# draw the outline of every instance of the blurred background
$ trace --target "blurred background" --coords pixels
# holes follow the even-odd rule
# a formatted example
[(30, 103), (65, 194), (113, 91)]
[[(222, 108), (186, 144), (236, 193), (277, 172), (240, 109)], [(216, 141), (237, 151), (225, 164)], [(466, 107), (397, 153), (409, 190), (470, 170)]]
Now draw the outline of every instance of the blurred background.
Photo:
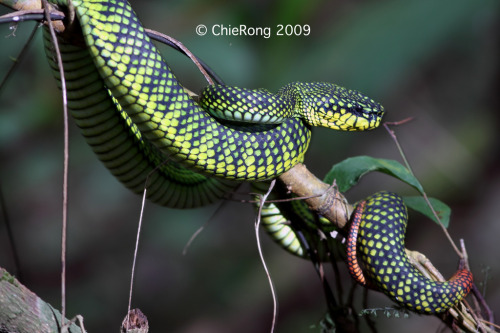
[[(275, 91), (291, 81), (329, 81), (363, 92), (386, 106), (386, 121), (398, 121), (412, 116), (413, 121), (394, 129), (415, 172), (428, 194), (452, 206), (450, 233), (456, 241), (464, 237), (475, 280), (493, 311), (500, 311), (500, 265), (496, 258), (499, 253), (500, 151), (499, 89), (500, 85), (500, 2), (494, 0), (346, 1), (221, 1), (135, 1), (131, 1), (146, 27), (163, 32), (179, 40), (214, 69), (227, 84)], [(230, 332), (264, 332), (270, 329), (272, 314), (271, 292), (256, 248), (253, 208), (248, 204), (229, 202), (191, 211), (172, 210), (152, 204), (146, 206), (132, 303), (147, 315), (152, 331), (193, 333)], [(19, 252), (24, 283), (46, 301), (59, 308), (63, 133), (61, 98), (45, 60), (39, 31), (25, 59), (0, 93), (0, 183)], [(70, 153), (67, 315), (83, 314), (88, 332), (116, 331), (126, 313), (133, 251), (141, 198), (127, 191), (98, 161), (73, 124), (70, 129)], [(265, 257), (276, 288), (279, 305), (277, 332), (317, 332), (326, 308), (320, 282), (309, 262), (288, 255), (263, 234), (262, 239)], [(321, 179), (333, 164), (351, 156), (364, 155), (401, 160), (393, 141), (382, 128), (366, 133), (342, 133), (316, 128), (305, 164)], [(438, 226), (416, 214), (411, 214), (406, 247), (424, 252), (446, 277), (453, 275), (458, 260)], [(35, 23), (23, 23), (16, 27), (0, 26), (0, 77), (5, 76)], [(346, 194), (351, 203), (384, 188), (406, 195), (417, 195), (413, 189), (382, 174), (370, 174)], [(376, 318), (380, 332), (417, 332), (438, 330), (444, 326), (434, 317), (413, 315), (408, 320)], [(207, 83), (190, 61), (164, 45), (160, 49), (183, 84), (197, 92)], [(214, 24), (271, 28), (271, 36), (214, 36), (210, 30)], [(4, 222), (0, 222), (0, 265), (13, 273), (15, 269)], [(309, 36), (275, 36), (279, 25), (310, 25)], [(378, 293), (370, 293), (369, 307), (388, 307), (392, 302)], [(184, 256), (181, 251), (199, 227), (205, 227)], [(206, 36), (198, 36), (195, 30), (200, 23), (209, 27)], [(347, 291), (351, 284), (344, 269), (341, 276)]]

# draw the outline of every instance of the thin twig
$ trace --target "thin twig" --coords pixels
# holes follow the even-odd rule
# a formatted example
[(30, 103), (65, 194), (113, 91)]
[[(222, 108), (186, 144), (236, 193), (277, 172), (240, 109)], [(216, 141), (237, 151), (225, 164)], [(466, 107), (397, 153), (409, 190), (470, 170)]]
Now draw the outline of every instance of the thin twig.
[(17, 68), (23, 58), (27, 52), (29, 46), (30, 46), (33, 39), (37, 31), (38, 27), (36, 24), (34, 28), (28, 38), (28, 39), (21, 50), (18, 55), (13, 62), (13, 63), (10, 67), (7, 73), (0, 84), (0, 94), (8, 80)]
[(64, 323), (66, 310), (66, 244), (67, 222), (68, 187), (68, 176), (69, 154), (69, 137), (68, 114), (67, 92), (63, 64), (57, 39), (51, 20), (50, 13), (51, 8), (48, 4), (46, 0), (42, 0), (45, 13), (49, 29), (57, 58), (58, 65), (61, 77), (61, 85), (63, 104), (64, 130), (64, 146), (63, 169), (63, 192), (62, 215), (62, 228), (61, 251), (61, 303), (62, 325), (62, 330), (66, 327)]
[[(363, 309), (367, 309), (369, 308), (368, 304), (369, 292), (369, 288), (364, 288), (363, 291), (362, 301), (362, 305)], [(371, 332), (376, 333), (377, 331), (377, 329), (375, 323), (371, 318), (370, 316), (364, 316), (365, 321), (366, 323), (369, 327), (371, 331)], [(357, 285), (356, 283), (355, 286)]]
[(147, 197), (147, 189), (149, 185), (149, 181), (151, 176), (156, 172), (158, 172), (159, 168), (170, 161), (165, 160), (157, 165), (156, 165), (154, 169), (150, 171), (146, 177), (144, 184), (143, 193), (141, 204), (140, 214), (138, 224), (136, 235), (136, 240), (133, 258), (130, 281), (129, 294), (127, 313), (124, 322), (126, 321), (127, 329), (129, 324), (129, 315), (131, 311), (131, 306), (133, 291), (133, 287), (135, 274), (135, 270), (137, 259), (140, 236), (140, 233), (142, 229), (143, 215), (145, 210), (145, 206)]
[[(148, 36), (154, 40), (167, 45), (182, 53), (190, 58), (204, 76), (209, 84), (212, 85), (216, 83), (220, 85), (224, 85), (224, 81), (204, 62), (196, 56), (179, 41), (167, 35), (151, 29), (145, 29)], [(33, 20), (36, 21), (42, 21), (45, 17), (43, 8), (38, 10), (20, 10), (0, 16), (0, 23), (14, 23)], [(51, 21), (64, 20), (66, 14), (52, 9), (50, 16)]]
[(482, 322), (495, 328), (499, 330), (500, 330), (500, 325), (498, 325), (492, 322), (482, 319), (481, 318), (481, 322)]
[(278, 308), (277, 299), (273, 282), (266, 264), (263, 254), (261, 246), (259, 229), (261, 220), (261, 216), (262, 208), (271, 192), (274, 187), (276, 181), (277, 180), (273, 179), (270, 184), (268, 191), (263, 195), (261, 196), (261, 200), (255, 224), (255, 231), (258, 249), (259, 255), (268, 279), (272, 295), (273, 301), (273, 318), (270, 332), (273, 333), (275, 328), (277, 317), (277, 310)]
[(145, 208), (147, 193), (147, 185), (148, 177), (144, 188), (142, 200), (139, 221), (136, 236), (136, 240), (133, 259), (131, 274), (129, 294), (129, 297), (127, 313), (127, 326), (129, 322), (128, 318), (131, 308), (132, 297), (133, 291), (133, 286), (135, 274), (135, 269), (137, 258), (139, 243), (140, 237), (140, 233), (142, 228), (143, 216)]
[(217, 84), (223, 85), (224, 83), (222, 79), (206, 64), (202, 60), (197, 57), (179, 41), (170, 36), (151, 29), (145, 29), (145, 30), (149, 37), (159, 42), (166, 44), (175, 49), (179, 51), (187, 56), (193, 61), (200, 71), (205, 77), (207, 81), (210, 85), (214, 84), (214, 79)]
[(224, 200), (217, 208), (207, 221), (194, 232), (184, 247), (182, 253), (184, 255), (186, 255), (189, 248), (197, 237), (213, 219), (223, 208), (225, 204)]
[(7, 237), (8, 241), (13, 257), (14, 263), (14, 267), (15, 271), (14, 272), (20, 282), (22, 283), (23, 279), (21, 265), (14, 236), (12, 229), (8, 212), (7, 207), (3, 193), (2, 187), (0, 182), (0, 208), (2, 212), (2, 218), (3, 218), (7, 233)]
[[(397, 126), (405, 123), (411, 120), (410, 118), (398, 122), (384, 123), (383, 125), (395, 143), (407, 169), (412, 176), (415, 176), (410, 165), (395, 133), (389, 126), (393, 125)], [(454, 250), (461, 259), (463, 258), (463, 255), (458, 248), (445, 227), (443, 225), (437, 213), (434, 208), (430, 202), (426, 193), (422, 190), (421, 194), (432, 212), (438, 223), (448, 240)]]
[[(28, 21), (41, 21), (46, 20), (46, 16), (44, 9), (37, 9), (35, 10), (20, 10), (0, 16), (0, 24), (5, 23), (14, 23)], [(65, 14), (56, 10), (52, 9), (50, 16), (51, 21), (62, 20), (65, 18)]]
[(165, 39), (175, 45), (185, 54), (193, 61), (200, 71), (205, 77), (207, 81), (210, 85), (213, 85), (214, 83), (212, 79), (208, 73), (206, 72), (204, 68), (200, 63), (197, 57), (179, 41), (165, 34), (149, 29), (145, 29), (145, 31), (149, 34), (147, 35), (159, 36)]
[[(11, 226), (8, 212), (3, 193), (1, 186), (0, 187), (0, 207), (2, 211), (2, 216), (6, 227), (8, 240), (11, 250), (13, 256), (14, 264), (15, 274), (18, 278), (22, 283), (23, 281), (22, 271), (19, 256), (15, 242), (13, 232)], [(5, 86), (11, 76), (17, 68), (23, 58), (26, 54), (28, 49), (32, 42), (38, 27), (36, 25), (28, 37), (28, 39), (10, 67), (7, 73), (0, 84), (0, 93)], [(14, 20), (15, 15), (12, 19)]]
[[(283, 199), (279, 199), (267, 200), (266, 203), (280, 203), (287, 202), (296, 201), (319, 197), (325, 194), (327, 191), (324, 192), (319, 194), (317, 194), (308, 196), (294, 197), (290, 197)], [(237, 202), (246, 203), (257, 203), (261, 201), (257, 200), (240, 200)], [(251, 192), (248, 194), (253, 195), (257, 194), (258, 193), (253, 193)]]
[(191, 245), (197, 237), (204, 229), (206, 224), (208, 224), (209, 221), (207, 221), (202, 225), (194, 232), (186, 243), (181, 254), (186, 255), (188, 250), (191, 246)]
[[(334, 275), (335, 283), (339, 301), (342, 304), (344, 297), (343, 291), (344, 289), (342, 285), (342, 281), (340, 272), (338, 264), (336, 259), (333, 254), (333, 250), (330, 250), (330, 261)], [(326, 238), (325, 240), (323, 240), (326, 244), (330, 244)]]

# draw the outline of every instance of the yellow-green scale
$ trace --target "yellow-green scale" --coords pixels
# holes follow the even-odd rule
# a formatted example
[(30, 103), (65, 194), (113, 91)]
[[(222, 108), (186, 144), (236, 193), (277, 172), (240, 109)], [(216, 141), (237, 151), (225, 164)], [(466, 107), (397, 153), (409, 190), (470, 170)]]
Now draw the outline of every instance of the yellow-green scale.
[(363, 213), (359, 229), (358, 244), (362, 260), (365, 265), (369, 276), (381, 290), (398, 303), (415, 311), (423, 313), (430, 313), (441, 312), (456, 304), (465, 294), (463, 286), (467, 284), (462, 281), (444, 282), (437, 282), (427, 279), (411, 265), (405, 253), (404, 240), (407, 221), (407, 210), (401, 197), (393, 193), (387, 192), (380, 192), (366, 199), (366, 207)]
[[(72, 115), (86, 140), (100, 159), (116, 178), (133, 191), (141, 194), (148, 178), (148, 198), (152, 201), (162, 205), (179, 208), (195, 207), (208, 204), (222, 198), (228, 191), (232, 191), (236, 184), (219, 179), (210, 178), (183, 168), (169, 160), (153, 146), (141, 138), (141, 134), (126, 113), (122, 111), (104, 85), (94, 66), (87, 49), (71, 45), (61, 39), (59, 43), (68, 93), (68, 105)], [(46, 28), (44, 34), (45, 51), (55, 77), (59, 82), (60, 76), (50, 36)]]
[[(203, 172), (232, 179), (245, 180), (260, 180), (275, 177), (302, 160), (310, 139), (310, 130), (300, 119), (290, 119), (273, 128), (261, 131), (251, 126), (229, 127), (222, 124), (210, 116), (187, 95), (154, 46), (146, 35), (143, 28), (130, 7), (125, 1), (74, 1), (86, 42), (94, 59), (95, 64), (109, 89), (146, 138), (177, 161)], [(333, 128), (345, 130), (362, 130), (377, 127), (384, 109), (376, 103), (373, 111), (368, 104), (351, 103), (346, 100), (345, 105), (355, 104), (358, 109), (348, 112), (344, 110), (335, 115), (337, 124)], [(279, 97), (270, 97), (257, 89), (253, 94), (238, 93), (229, 104), (224, 101), (214, 98), (215, 102), (223, 106), (238, 105), (244, 108), (251, 98), (267, 105), (267, 111), (290, 109)], [(207, 156), (211, 149), (219, 155), (217, 159), (193, 152), (193, 143), (197, 143), (201, 135), (205, 136), (207, 147)], [(296, 95), (298, 91), (286, 88), (282, 93)], [(234, 138), (233, 145), (221, 147), (223, 143)], [(198, 131), (193, 131), (191, 125), (195, 122), (201, 127)], [(261, 158), (250, 157), (259, 153), (266, 155)], [(317, 122), (323, 126), (329, 122), (325, 120)], [(310, 94), (318, 99), (318, 91)], [(247, 140), (255, 144), (250, 147), (246, 144)], [(270, 117), (265, 115), (259, 120), (266, 120)], [(244, 113), (243, 118), (251, 117)], [(358, 111), (365, 107), (364, 113)], [(364, 97), (363, 101), (370, 100)]]
[[(84, 35), (94, 57), (96, 65), (108, 87), (145, 137), (167, 154), (186, 165), (211, 174), (233, 179), (245, 180), (266, 179), (280, 174), (302, 160), (310, 138), (309, 129), (298, 120), (291, 120), (268, 131), (254, 133), (252, 129), (242, 128), (235, 129), (222, 125), (208, 115), (186, 94), (168, 67), (144, 33), (143, 29), (134, 14), (128, 15), (128, 26), (123, 19), (119, 30), (113, 17), (120, 7), (126, 8), (122, 14), (132, 13), (131, 9), (121, 1), (109, 1), (107, 5), (83, 2), (75, 3), (83, 28)], [(202, 135), (205, 142), (205, 154), (199, 154), (193, 144), (201, 140)], [(254, 158), (255, 151), (265, 152), (267, 158)], [(124, 63), (124, 59), (117, 54), (122, 52), (126, 53), (128, 62)], [(192, 131), (193, 127), (198, 127), (204, 130)]]
[(357, 91), (348, 89), (331, 83), (323, 82), (315, 82), (309, 83), (295, 82), (286, 85), (275, 94), (263, 89), (254, 90), (242, 88), (219, 85), (208, 86), (204, 88), (200, 96), (200, 105), (212, 115), (218, 118), (232, 121), (248, 123), (280, 123), (292, 117), (301, 118), (308, 124), (312, 126), (322, 126), (332, 129), (349, 131), (367, 130), (377, 127), (383, 113), (383, 107), (373, 100)]

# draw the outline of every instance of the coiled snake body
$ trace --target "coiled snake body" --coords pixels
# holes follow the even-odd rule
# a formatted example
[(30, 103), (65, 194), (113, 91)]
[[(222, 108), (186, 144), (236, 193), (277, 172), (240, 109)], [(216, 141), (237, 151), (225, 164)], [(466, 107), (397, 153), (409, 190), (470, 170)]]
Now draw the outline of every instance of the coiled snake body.
[(471, 272), (465, 269), (459, 269), (451, 279), (445, 282), (432, 281), (425, 277), (410, 263), (405, 251), (404, 241), (408, 217), (406, 206), (400, 196), (394, 193), (384, 191), (374, 194), (358, 204), (354, 215), (347, 242), (348, 266), (352, 276), (360, 283), (365, 285), (366, 281), (357, 263), (356, 254), (358, 249), (370, 280), (382, 291), (398, 303), (412, 310), (423, 313), (438, 313), (443, 312), (455, 305), (468, 294), (472, 287), (473, 278)]
[[(86, 47), (80, 49), (73, 40), (62, 39), (62, 53), (65, 64), (65, 75), (68, 80), (69, 107), (87, 139), (99, 156), (117, 177), (136, 192), (141, 191), (140, 184), (144, 184), (146, 175), (150, 174), (157, 180), (149, 179), (148, 194), (152, 200), (171, 207), (192, 207), (208, 203), (220, 198), (234, 186), (226, 180), (263, 180), (275, 177), (302, 161), (310, 139), (310, 129), (301, 118), (288, 118), (276, 125), (229, 124), (211, 116), (190, 98), (149, 39), (128, 2), (119, 0), (109, 1), (102, 0), (88, 1), (74, 0), (70, 2), (74, 8), (80, 25)], [(384, 110), (379, 104), (356, 92), (329, 84), (312, 84), (305, 87), (320, 86), (314, 92), (306, 91), (293, 100), (287, 99), (289, 106), (307, 105), (310, 115), (317, 114), (328, 121), (322, 123), (333, 128), (348, 130), (364, 130), (378, 126)], [(269, 104), (270, 98), (281, 99), (263, 90), (250, 90), (218, 86), (206, 88), (214, 106), (226, 103), (225, 93), (238, 94), (241, 98), (233, 103), (235, 107), (254, 98)], [(52, 47), (47, 36), (45, 47), (55, 75), (59, 77)], [(51, 2), (67, 10), (68, 0), (53, 0)], [(194, 174), (177, 166), (175, 162), (202, 174)], [(126, 145), (137, 151), (133, 154), (125, 150)], [(142, 166), (142, 174), (134, 167), (134, 163)], [(285, 89), (284, 95), (288, 90), (296, 93), (297, 89)], [(218, 177), (223, 180), (209, 178), (205, 175)], [(150, 173), (154, 169), (160, 169), (159, 173)], [(153, 185), (163, 182), (169, 186)], [(299, 91), (302, 84), (294, 84)], [(122, 136), (120, 141), (112, 135)], [(182, 194), (172, 196), (173, 191)], [(213, 89), (220, 92), (213, 95)], [(281, 106), (274, 104), (278, 111)]]
[[(286, 86), (276, 95), (263, 90), (252, 90), (221, 86), (208, 86), (201, 95), (202, 108), (185, 91), (146, 34), (137, 17), (128, 3), (121, 0), (50, 0), (63, 9), (74, 8), (78, 22), (67, 22), (73, 31), (81, 29), (85, 46), (70, 37), (59, 36), (65, 77), (67, 81), (68, 103), (71, 112), (87, 141), (111, 172), (130, 189), (141, 192), (147, 179), (148, 196), (151, 200), (167, 206), (183, 208), (203, 205), (217, 200), (234, 187), (234, 181), (253, 181), (270, 179), (279, 175), (303, 160), (310, 140), (310, 125), (346, 130), (365, 130), (377, 127), (383, 114), (382, 106), (361, 94), (329, 83), (296, 83)], [(45, 31), (45, 49), (56, 79), (60, 80), (57, 63), (48, 33)], [(374, 268), (370, 274), (379, 274)], [(387, 272), (383, 277), (393, 278)]]
[[(447, 282), (439, 282), (428, 279), (411, 264), (405, 250), (405, 236), (408, 218), (406, 205), (401, 197), (394, 193), (383, 191), (372, 195), (358, 203), (352, 217), (352, 221), (348, 235), (346, 248), (348, 269), (352, 277), (360, 284), (381, 291), (399, 304), (413, 311), (430, 314), (445, 312), (463, 299), (471, 290), (473, 283), (473, 277), (471, 271), (461, 268)], [(305, 221), (309, 226), (299, 226), (299, 229), (309, 229), (311, 225), (326, 233), (332, 230), (327, 220), (320, 218), (315, 222), (311, 214), (303, 211), (308, 208), (303, 204), (285, 218), (282, 213), (291, 211), (285, 207), (278, 207), (273, 203), (266, 203), (262, 210), (262, 223), (266, 229), (281, 246), (291, 253), (301, 257), (307, 258), (308, 254), (297, 236), (296, 211), (302, 211), (300, 221)], [(328, 251), (336, 250), (330, 244), (326, 250), (322, 243), (313, 244), (318, 247), (318, 260), (325, 261), (330, 260)], [(304, 232), (308, 242), (314, 236), (314, 232)], [(365, 277), (360, 262), (368, 276)], [(295, 201), (296, 205), (303, 202)]]

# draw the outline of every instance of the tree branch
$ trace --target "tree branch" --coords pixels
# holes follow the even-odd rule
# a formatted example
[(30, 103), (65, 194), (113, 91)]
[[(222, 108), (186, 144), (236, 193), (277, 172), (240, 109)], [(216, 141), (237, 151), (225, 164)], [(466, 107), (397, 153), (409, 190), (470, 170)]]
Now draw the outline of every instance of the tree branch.
[(21, 0), (23, 1), (17, 0), (0, 0), (0, 4), (12, 9), (17, 10), (33, 10), (40, 9), (42, 8), (41, 4), (41, 0)]
[(335, 184), (331, 185), (326, 184), (309, 171), (304, 164), (299, 164), (294, 167), (280, 176), (279, 179), (287, 188), (291, 192), (300, 197), (307, 197), (304, 201), (309, 205), (310, 209), (323, 216), (333, 223), (334, 226), (340, 229), (345, 227), (353, 210), (353, 208), (347, 201), (343, 194), (338, 191)]
[[(60, 312), (44, 301), (19, 282), (16, 278), (11, 275), (4, 269), (0, 267), (0, 332), (25, 333), (30, 333), (34, 332), (47, 333), (59, 332), (61, 325), (61, 316)], [(81, 332), (81, 330), (76, 324), (71, 324), (67, 331), (74, 333)], [(68, 324), (68, 318), (63, 321)]]

